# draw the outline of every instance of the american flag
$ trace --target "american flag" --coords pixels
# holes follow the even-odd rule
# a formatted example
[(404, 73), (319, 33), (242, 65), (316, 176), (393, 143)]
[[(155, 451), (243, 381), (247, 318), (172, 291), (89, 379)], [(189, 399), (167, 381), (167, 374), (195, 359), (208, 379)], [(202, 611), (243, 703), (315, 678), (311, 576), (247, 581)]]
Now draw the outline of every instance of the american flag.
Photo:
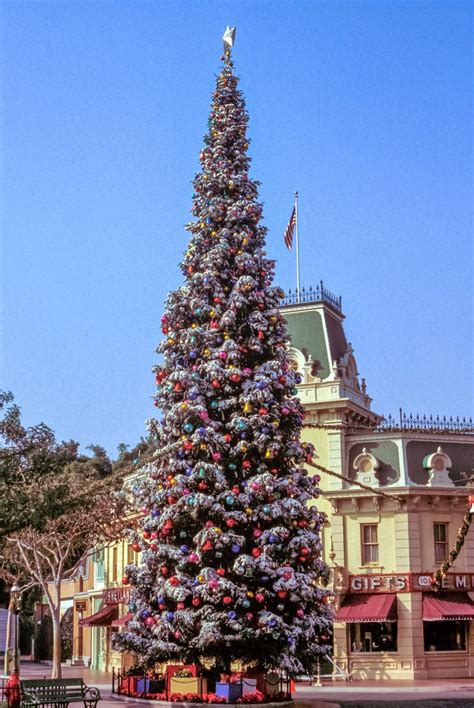
[(293, 207), (292, 213), (284, 234), (284, 240), (285, 244), (289, 250), (292, 248), (293, 237), (293, 233), (295, 228), (296, 222), (296, 209), (297, 208)]

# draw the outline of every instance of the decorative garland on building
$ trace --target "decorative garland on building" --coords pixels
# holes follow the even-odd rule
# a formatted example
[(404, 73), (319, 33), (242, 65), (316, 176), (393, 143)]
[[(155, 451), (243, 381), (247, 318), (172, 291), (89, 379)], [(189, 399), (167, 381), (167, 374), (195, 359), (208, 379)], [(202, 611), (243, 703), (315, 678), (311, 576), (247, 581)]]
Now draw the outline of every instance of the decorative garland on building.
[(345, 481), (351, 485), (354, 485), (359, 487), (366, 491), (369, 491), (371, 494), (387, 498), (387, 499), (399, 501), (401, 504), (405, 501), (401, 496), (388, 494), (370, 486), (364, 484), (348, 477), (340, 473), (337, 473), (309, 460), (306, 464), (327, 474), (336, 477)]
[(450, 552), (447, 560), (443, 561), (438, 570), (433, 573), (431, 588), (436, 592), (441, 589), (443, 579), (447, 572), (452, 566), (456, 560), (463, 546), (472, 521), (473, 513), (472, 515), (468, 509), (465, 514), (461, 528), (459, 528), (455, 544)]

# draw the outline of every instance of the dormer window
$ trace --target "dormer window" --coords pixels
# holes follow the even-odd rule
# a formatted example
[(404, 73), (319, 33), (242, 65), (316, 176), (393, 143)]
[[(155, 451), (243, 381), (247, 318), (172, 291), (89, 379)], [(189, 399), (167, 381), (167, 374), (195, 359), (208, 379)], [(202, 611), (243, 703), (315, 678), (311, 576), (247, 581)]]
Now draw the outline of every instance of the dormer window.
[(428, 470), (429, 476), (428, 486), (451, 486), (452, 482), (449, 478), (448, 473), (452, 466), (452, 462), (448, 455), (444, 452), (441, 447), (438, 447), (436, 452), (425, 457), (423, 461), (423, 467)]
[(353, 468), (359, 473), (363, 475), (369, 475), (373, 474), (379, 470), (380, 464), (379, 460), (373, 455), (364, 447), (361, 454), (358, 455), (354, 460), (353, 464)]

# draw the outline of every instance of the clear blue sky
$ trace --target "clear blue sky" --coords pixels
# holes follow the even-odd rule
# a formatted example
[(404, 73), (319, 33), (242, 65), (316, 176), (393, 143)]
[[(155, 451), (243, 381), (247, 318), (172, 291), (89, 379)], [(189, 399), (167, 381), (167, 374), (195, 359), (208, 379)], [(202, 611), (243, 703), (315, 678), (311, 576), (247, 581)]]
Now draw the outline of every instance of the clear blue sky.
[(102, 444), (112, 453), (121, 441), (134, 444), (145, 431), (144, 420), (154, 414), (152, 367), (160, 337), (159, 322), (167, 292), (181, 284), (179, 262), (188, 238), (183, 226), (191, 217), (191, 181), (196, 171), (226, 23), (238, 26), (234, 58), (250, 113), (252, 176), (261, 180), (270, 255), (278, 260), (277, 283), (294, 288), (294, 256), (284, 249), (282, 237), (292, 206), (293, 190), (299, 189), (303, 281), (307, 286), (322, 280), (343, 299), (347, 333), (377, 412), (413, 411), (438, 414), (471, 415), (473, 407), (472, 92), (473, 3), (469, 1), (312, 0), (44, 1), (4, 1), (1, 6), (1, 130), (2, 328), (1, 387), (13, 390), (29, 425), (44, 420), (63, 438)]

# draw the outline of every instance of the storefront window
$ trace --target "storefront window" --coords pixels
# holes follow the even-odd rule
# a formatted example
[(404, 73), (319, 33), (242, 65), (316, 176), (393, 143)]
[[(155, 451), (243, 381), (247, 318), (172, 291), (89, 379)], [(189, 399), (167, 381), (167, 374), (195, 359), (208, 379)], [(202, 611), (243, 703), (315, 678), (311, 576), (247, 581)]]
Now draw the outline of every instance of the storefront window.
[(375, 623), (354, 623), (350, 625), (351, 653), (366, 652), (392, 652), (397, 651), (397, 622), (388, 622), (384, 623), (379, 622)]
[(464, 651), (466, 648), (466, 638), (467, 630), (466, 621), (449, 621), (432, 621), (424, 622), (424, 645), (425, 651)]

